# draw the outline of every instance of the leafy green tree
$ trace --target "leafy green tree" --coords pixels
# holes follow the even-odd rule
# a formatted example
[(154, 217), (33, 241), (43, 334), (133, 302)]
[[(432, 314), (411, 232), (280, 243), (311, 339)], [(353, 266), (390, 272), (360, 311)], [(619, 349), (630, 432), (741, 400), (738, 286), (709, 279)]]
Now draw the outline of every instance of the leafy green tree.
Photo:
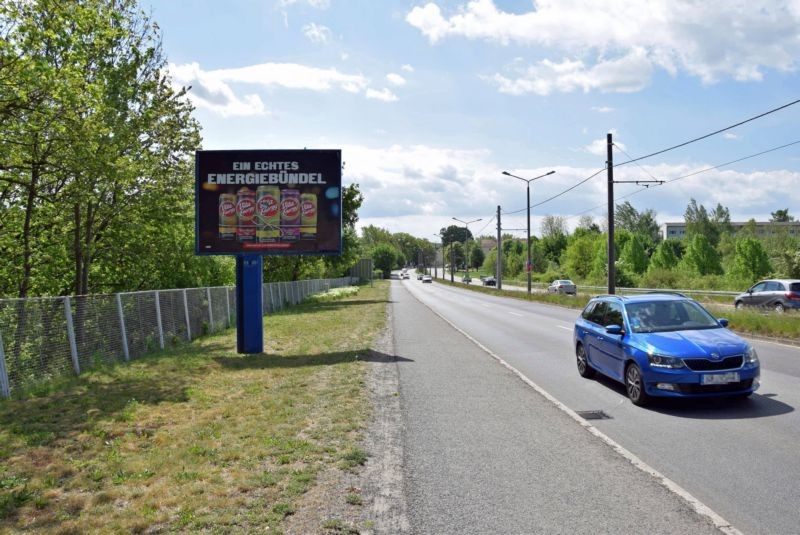
[(789, 214), (789, 209), (787, 208), (785, 209), (780, 209), (775, 211), (771, 213), (771, 217), (770, 222), (792, 222), (795, 218)]
[(758, 240), (751, 238), (743, 238), (736, 241), (735, 256), (732, 272), (735, 276), (738, 276), (747, 281), (755, 281), (767, 275), (772, 269), (767, 255), (762, 245)]
[(477, 240), (472, 242), (470, 254), (470, 267), (477, 269), (484, 263), (485, 255), (481, 247), (479, 242)]
[(681, 263), (689, 270), (702, 275), (717, 275), (722, 274), (722, 270), (719, 255), (704, 234), (695, 234), (692, 238), (687, 248)]
[(441, 237), (443, 245), (446, 246), (454, 242), (464, 243), (468, 240), (474, 238), (470, 230), (464, 226), (451, 225), (445, 228), (441, 228), (439, 234)]
[(675, 254), (676, 249), (681, 249), (681, 244), (679, 240), (671, 238), (660, 242), (650, 259), (648, 267), (648, 271), (657, 270), (670, 270), (674, 268), (678, 265), (680, 258)]
[(596, 255), (599, 244), (599, 234), (584, 233), (571, 241), (562, 255), (561, 260), (561, 265), (563, 269), (569, 276), (580, 280), (587, 278), (591, 271), (592, 267), (592, 262)]
[(396, 264), (397, 254), (397, 250), (391, 245), (387, 243), (379, 243), (371, 250), (370, 254), (376, 268), (382, 271), (384, 278), (389, 278), (392, 270)]
[(658, 224), (656, 220), (656, 214), (652, 209), (648, 209), (642, 212), (638, 212), (628, 200), (623, 203), (616, 205), (614, 217), (615, 221), (615, 228), (619, 229), (623, 229), (633, 234), (637, 234), (648, 239), (642, 245), (658, 243), (661, 239)]
[(644, 249), (638, 237), (635, 234), (628, 242), (622, 252), (620, 259), (630, 270), (637, 274), (642, 274), (647, 270), (648, 264), (648, 259)]

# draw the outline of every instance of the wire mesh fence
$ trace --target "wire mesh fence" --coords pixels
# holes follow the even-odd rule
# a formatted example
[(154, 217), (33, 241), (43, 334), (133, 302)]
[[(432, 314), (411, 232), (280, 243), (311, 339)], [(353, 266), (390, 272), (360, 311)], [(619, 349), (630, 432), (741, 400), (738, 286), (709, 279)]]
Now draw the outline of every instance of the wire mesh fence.
[[(236, 292), (234, 287), (209, 287), (84, 296), (18, 299), (0, 299), (0, 397), (8, 398), (14, 393), (100, 366), (123, 362), (236, 326)], [(267, 283), (262, 286), (262, 308), (264, 314), (270, 314), (300, 303), (311, 295), (351, 284), (358, 279), (346, 278)]]

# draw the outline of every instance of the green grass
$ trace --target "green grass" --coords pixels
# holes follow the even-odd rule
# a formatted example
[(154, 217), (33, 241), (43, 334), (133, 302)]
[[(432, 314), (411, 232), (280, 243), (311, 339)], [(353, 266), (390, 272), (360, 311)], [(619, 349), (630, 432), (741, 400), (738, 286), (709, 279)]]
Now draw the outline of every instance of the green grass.
[(295, 513), (323, 469), (355, 469), (367, 459), (359, 445), (369, 410), (365, 381), (366, 364), (357, 357), (366, 353), (385, 322), (389, 284), (375, 281), (374, 287), (365, 286), (337, 297), (311, 301), (265, 318), (265, 352), (254, 356), (236, 354), (234, 330), (128, 364), (88, 373), (62, 387), (23, 399), (0, 402), (0, 532), (32, 531), (37, 533), (238, 532), (280, 532), (284, 518)]

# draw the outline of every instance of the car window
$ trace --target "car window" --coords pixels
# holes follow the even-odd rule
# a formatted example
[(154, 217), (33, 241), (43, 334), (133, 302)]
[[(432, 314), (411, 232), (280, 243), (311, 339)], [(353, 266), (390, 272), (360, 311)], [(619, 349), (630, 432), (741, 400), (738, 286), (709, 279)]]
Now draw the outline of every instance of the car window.
[(800, 292), (800, 283), (796, 282), (794, 282), (789, 284), (789, 290), (792, 292)]
[(768, 282), (760, 282), (752, 287), (751, 290), (753, 293), (760, 292), (766, 291), (767, 283)]
[(617, 303), (608, 303), (607, 310), (605, 314), (604, 319), (603, 326), (616, 325), (624, 328), (624, 322), (623, 317), (622, 308), (621, 304)]
[(593, 310), (597, 303), (596, 301), (591, 301), (586, 306), (581, 314), (581, 317), (588, 320)]
[(660, 301), (632, 303), (627, 306), (628, 315), (632, 331), (637, 333), (646, 332), (660, 332), (717, 328), (720, 326), (714, 317), (695, 301), (689, 300), (679, 301)]
[(607, 307), (607, 303), (602, 301), (596, 303), (595, 307), (593, 308), (585, 319), (588, 321), (595, 323), (599, 325), (603, 325), (603, 318), (605, 314)]
[(767, 287), (766, 291), (775, 292), (779, 292), (784, 291), (784, 288), (783, 283), (776, 281), (771, 281), (767, 283)]

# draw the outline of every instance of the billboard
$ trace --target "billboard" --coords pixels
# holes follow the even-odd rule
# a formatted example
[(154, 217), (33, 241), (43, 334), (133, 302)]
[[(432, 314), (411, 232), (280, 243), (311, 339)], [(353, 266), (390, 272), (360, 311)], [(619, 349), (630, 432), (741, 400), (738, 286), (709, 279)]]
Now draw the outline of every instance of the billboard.
[(200, 255), (243, 254), (286, 255), (298, 254), (307, 255), (341, 254), (342, 232), (341, 150), (210, 150), (196, 152), (195, 220), (196, 226), (195, 252)]

